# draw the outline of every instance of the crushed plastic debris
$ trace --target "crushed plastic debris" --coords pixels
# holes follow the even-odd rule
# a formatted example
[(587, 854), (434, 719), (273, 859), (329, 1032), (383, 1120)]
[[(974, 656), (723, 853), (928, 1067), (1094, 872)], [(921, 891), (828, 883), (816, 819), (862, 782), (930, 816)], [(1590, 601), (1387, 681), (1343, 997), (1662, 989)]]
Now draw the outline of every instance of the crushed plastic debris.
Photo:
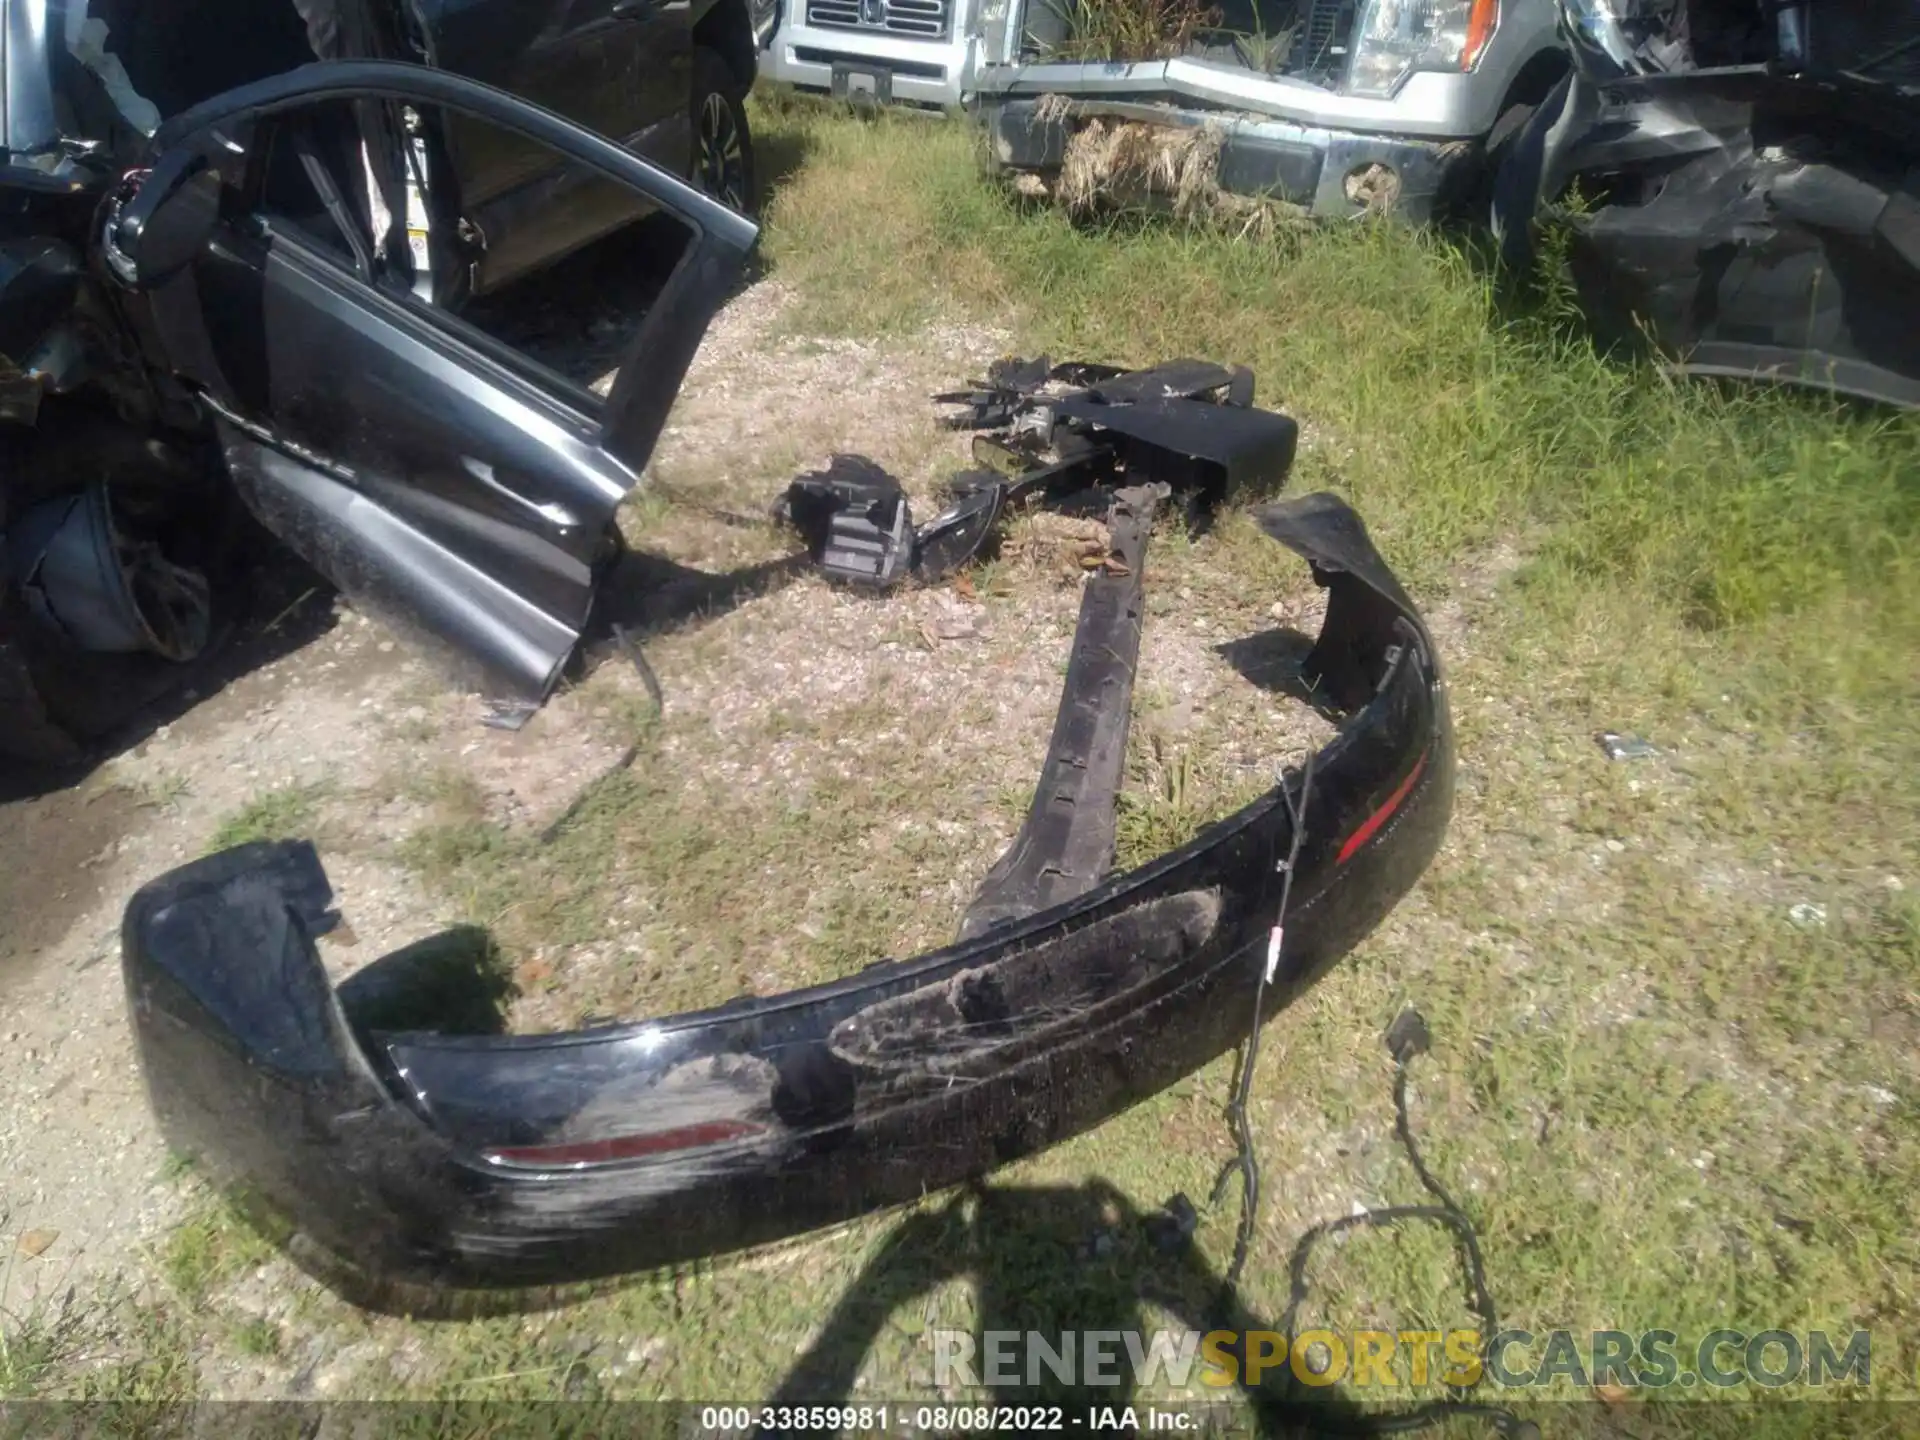
[(1656, 758), (1661, 752), (1654, 745), (1640, 737), (1613, 731), (1602, 731), (1596, 737), (1596, 741), (1609, 760), (1617, 762)]

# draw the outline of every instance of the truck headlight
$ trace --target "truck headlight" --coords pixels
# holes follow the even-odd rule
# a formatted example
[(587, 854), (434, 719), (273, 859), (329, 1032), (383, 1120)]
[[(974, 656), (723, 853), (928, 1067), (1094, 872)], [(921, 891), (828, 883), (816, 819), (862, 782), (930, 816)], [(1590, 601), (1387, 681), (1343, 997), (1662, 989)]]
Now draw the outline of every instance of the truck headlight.
[(1385, 98), (1393, 94), (1408, 75), (1417, 70), (1462, 72), (1471, 71), (1497, 26), (1500, 0), (1365, 0), (1356, 23), (1347, 89), (1352, 93)]

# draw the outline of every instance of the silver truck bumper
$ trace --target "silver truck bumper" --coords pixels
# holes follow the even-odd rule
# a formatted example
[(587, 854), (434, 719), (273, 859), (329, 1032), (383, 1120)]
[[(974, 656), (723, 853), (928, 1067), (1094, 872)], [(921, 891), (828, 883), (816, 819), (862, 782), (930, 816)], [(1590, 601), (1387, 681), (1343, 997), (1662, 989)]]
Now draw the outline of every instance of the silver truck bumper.
[(773, 82), (856, 100), (945, 108), (961, 106), (970, 69), (970, 42), (963, 39), (940, 42), (880, 35), (869, 31), (811, 26), (797, 21), (781, 25), (761, 60), (761, 75)]

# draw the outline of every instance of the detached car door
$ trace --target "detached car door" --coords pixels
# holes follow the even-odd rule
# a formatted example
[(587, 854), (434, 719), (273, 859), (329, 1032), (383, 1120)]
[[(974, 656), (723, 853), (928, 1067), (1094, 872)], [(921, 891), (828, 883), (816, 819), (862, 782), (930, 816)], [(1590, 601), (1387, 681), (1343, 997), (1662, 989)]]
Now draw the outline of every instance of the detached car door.
[[(757, 237), (754, 225), (629, 152), (565, 119), (463, 76), (384, 60), (318, 63), (211, 100), (162, 127), (149, 171), (105, 222), (105, 262), (136, 293), (130, 306), (156, 359), (211, 410), (234, 482), (258, 518), (352, 598), (464, 659), (467, 679), (528, 711), (547, 695), (586, 625), (599, 566), (614, 546), (614, 509), (636, 484), (711, 316), (733, 287)], [(639, 196), (660, 212), (620, 265), (658, 265), (633, 338), (601, 365), (575, 365), (431, 299), (461, 293), (450, 272), (482, 263), (489, 237), (467, 212), (438, 138), (451, 125), (492, 127), (540, 148), (580, 178), (575, 195)]]

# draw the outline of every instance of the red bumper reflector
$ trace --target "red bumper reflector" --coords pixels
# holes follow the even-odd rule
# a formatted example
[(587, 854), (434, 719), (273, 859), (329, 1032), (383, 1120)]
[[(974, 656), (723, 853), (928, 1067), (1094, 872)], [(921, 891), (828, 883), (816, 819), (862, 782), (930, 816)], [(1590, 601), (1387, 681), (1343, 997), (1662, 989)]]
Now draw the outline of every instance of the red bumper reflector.
[(1387, 798), (1345, 841), (1338, 853), (1336, 863), (1344, 864), (1383, 827), (1410, 794), (1423, 773), (1429, 752), (1423, 751), (1407, 776)]
[(537, 1167), (597, 1165), (708, 1146), (763, 1133), (764, 1126), (737, 1120), (715, 1120), (654, 1132), (589, 1141), (491, 1149), (482, 1153), (489, 1163)]

